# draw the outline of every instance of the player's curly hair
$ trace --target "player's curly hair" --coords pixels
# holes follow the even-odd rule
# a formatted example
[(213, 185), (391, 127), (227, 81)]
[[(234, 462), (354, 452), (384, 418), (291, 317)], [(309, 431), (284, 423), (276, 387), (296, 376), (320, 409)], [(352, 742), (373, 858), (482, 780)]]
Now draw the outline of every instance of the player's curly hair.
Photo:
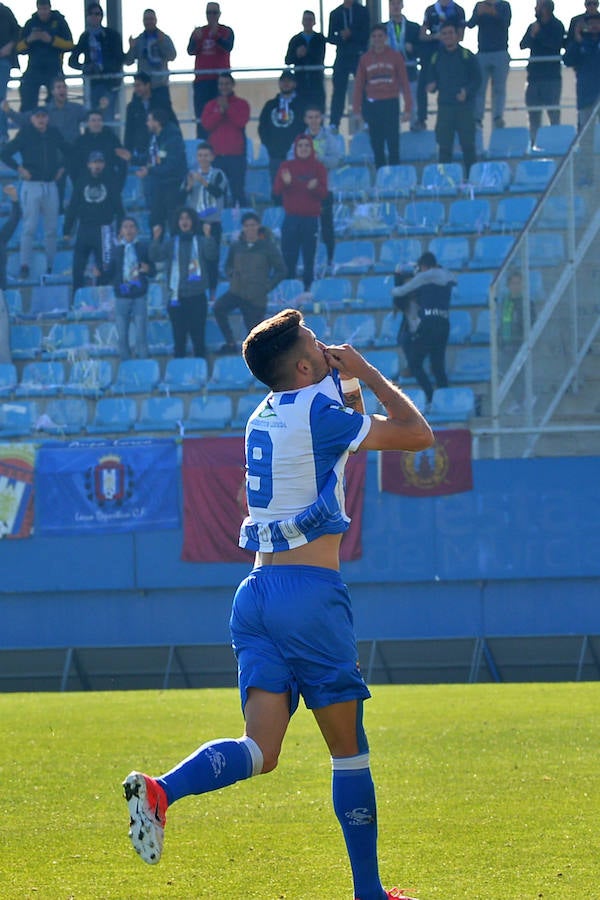
[(303, 315), (297, 310), (288, 308), (263, 321), (253, 328), (244, 341), (242, 351), (245, 362), (254, 376), (272, 390), (282, 390), (286, 385), (290, 352), (295, 346), (299, 338), (299, 328), (303, 323)]

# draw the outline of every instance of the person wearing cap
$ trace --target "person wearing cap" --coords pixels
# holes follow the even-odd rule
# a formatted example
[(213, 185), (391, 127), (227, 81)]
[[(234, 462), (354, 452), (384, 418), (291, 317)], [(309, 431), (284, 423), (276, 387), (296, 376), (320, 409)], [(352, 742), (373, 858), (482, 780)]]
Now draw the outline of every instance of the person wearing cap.
[(448, 387), (448, 381), (445, 366), (445, 355), (449, 332), (449, 309), (452, 289), (456, 283), (456, 277), (448, 271), (440, 267), (434, 254), (428, 251), (421, 255), (417, 263), (417, 273), (403, 284), (392, 289), (395, 305), (401, 308), (409, 297), (415, 298), (418, 308), (419, 321), (404, 349), (406, 353), (410, 370), (425, 393), (427, 402), (431, 402), (433, 394), (433, 386), (423, 367), (424, 360), (429, 357), (433, 374), (437, 388)]
[(229, 183), (232, 205), (245, 206), (245, 191), (244, 186), (246, 167), (246, 140), (245, 129), (250, 117), (250, 104), (235, 93), (235, 80), (230, 73), (220, 73), (218, 80), (218, 97), (206, 103), (200, 120), (208, 135), (208, 140), (215, 154), (214, 165), (225, 173)]
[(350, 76), (355, 74), (360, 57), (368, 48), (370, 32), (370, 19), (369, 10), (356, 0), (343, 0), (342, 4), (330, 13), (327, 42), (336, 45), (336, 54), (332, 75), (333, 89), (330, 113), (330, 127), (336, 131), (339, 127), (344, 111), (347, 89)]
[(21, 111), (29, 111), (38, 105), (40, 88), (44, 85), (50, 95), (52, 78), (62, 73), (63, 54), (74, 47), (71, 31), (63, 15), (59, 12), (51, 8), (50, 0), (37, 0), (36, 11), (23, 27), (16, 47), (17, 53), (28, 55), (28, 65), (22, 76), (20, 86)]
[(171, 106), (169, 87), (168, 62), (172, 61), (178, 56), (172, 39), (164, 32), (157, 27), (157, 17), (154, 9), (146, 9), (143, 13), (143, 20), (144, 30), (136, 37), (129, 36), (129, 47), (124, 61), (127, 66), (137, 60), (139, 72), (145, 72), (151, 76), (155, 103), (167, 108)]
[(586, 15), (575, 27), (573, 39), (568, 43), (563, 60), (565, 65), (575, 69), (576, 77), (576, 88), (578, 119), (578, 127), (580, 131), (591, 117), (596, 104), (600, 95), (600, 13), (594, 12)]
[(326, 43), (324, 35), (314, 30), (315, 22), (315, 13), (310, 10), (305, 10), (302, 17), (303, 30), (290, 39), (285, 59), (285, 65), (294, 66), (296, 78), (296, 90), (305, 108), (309, 105), (318, 107), (322, 112), (325, 108), (325, 98), (324, 75), (323, 67), (326, 47)]
[(99, 3), (91, 1), (86, 8), (86, 27), (69, 58), (69, 67), (83, 71), (87, 94), (87, 101), (91, 108), (102, 108), (107, 121), (113, 121), (122, 80), (123, 63), (125, 56), (123, 51), (121, 34), (114, 29), (102, 25), (103, 11)]
[(93, 254), (95, 272), (99, 284), (106, 283), (106, 271), (110, 257), (116, 227), (124, 215), (124, 209), (114, 173), (107, 167), (104, 155), (101, 151), (94, 150), (89, 155), (85, 174), (79, 177), (75, 183), (70, 201), (65, 212), (63, 231), (65, 241), (69, 243), (74, 229), (77, 225), (77, 232), (73, 257), (73, 291), (84, 286), (86, 265)]
[(230, 54), (234, 44), (234, 32), (230, 27), (219, 23), (221, 12), (219, 3), (210, 1), (206, 7), (207, 24), (195, 28), (190, 37), (187, 49), (188, 54), (195, 57), (194, 68), (196, 72), (193, 86), (194, 100), (194, 110), (196, 121), (196, 133), (198, 138), (207, 138), (207, 133), (201, 122), (202, 112), (207, 102), (218, 97), (218, 77), (219, 73), (230, 69)]
[(275, 178), (280, 165), (286, 158), (296, 136), (304, 130), (304, 105), (302, 100), (296, 92), (296, 77), (291, 69), (284, 69), (279, 79), (279, 93), (273, 98), (264, 104), (259, 117), (258, 132), (260, 140), (267, 150), (269, 155), (269, 169), (272, 183)]
[(33, 109), (29, 123), (25, 124), (0, 152), (0, 159), (10, 168), (18, 172), (21, 182), (21, 204), (23, 212), (23, 221), (20, 246), (20, 280), (29, 279), (34, 237), (42, 217), (47, 267), (51, 271), (56, 251), (59, 208), (59, 195), (57, 183), (64, 172), (70, 148), (58, 129), (49, 125), (48, 111), (44, 106)]

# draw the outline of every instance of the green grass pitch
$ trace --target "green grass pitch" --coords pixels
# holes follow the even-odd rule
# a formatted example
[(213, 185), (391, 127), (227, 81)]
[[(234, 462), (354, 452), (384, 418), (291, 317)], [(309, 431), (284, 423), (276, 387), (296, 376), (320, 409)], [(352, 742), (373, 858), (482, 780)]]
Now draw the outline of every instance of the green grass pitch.
[[(133, 767), (159, 774), (211, 737), (238, 736), (242, 726), (235, 690), (194, 691), (0, 695), (0, 899), (5, 900), (225, 900), (352, 900), (351, 882), (341, 835), (330, 804), (330, 762), (311, 715), (302, 708), (293, 719), (277, 771), (210, 795), (184, 799), (169, 811), (163, 860), (149, 868), (132, 851), (127, 837), (128, 817), (119, 782)], [(454, 686), (375, 686), (365, 714), (379, 807), (381, 873), (386, 886), (399, 886), (423, 900), (600, 900), (600, 683)]]

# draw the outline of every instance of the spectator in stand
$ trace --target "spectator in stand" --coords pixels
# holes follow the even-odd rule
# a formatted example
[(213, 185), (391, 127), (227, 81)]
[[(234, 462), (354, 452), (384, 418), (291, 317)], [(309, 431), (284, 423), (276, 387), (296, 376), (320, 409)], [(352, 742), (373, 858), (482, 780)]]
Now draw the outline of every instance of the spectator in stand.
[(536, 19), (528, 28), (520, 43), (520, 49), (530, 49), (530, 60), (527, 67), (527, 85), (525, 93), (525, 101), (528, 111), (531, 147), (535, 146), (536, 136), (542, 120), (542, 108), (545, 107), (550, 124), (559, 124), (561, 116), (560, 105), (562, 82), (561, 62), (559, 58), (554, 61), (537, 61), (536, 57), (559, 57), (565, 44), (565, 31), (563, 23), (554, 16), (554, 0), (537, 0), (535, 9)]
[(146, 195), (150, 209), (150, 226), (160, 225), (164, 231), (167, 226), (170, 230), (174, 224), (174, 214), (176, 209), (181, 206), (185, 198), (187, 175), (187, 159), (184, 141), (179, 127), (171, 121), (166, 109), (160, 107), (149, 112), (147, 121), (150, 138), (148, 164), (137, 170), (137, 176), (147, 180), (145, 184)]
[(7, 286), (7, 245), (14, 232), (21, 217), (21, 209), (16, 188), (13, 184), (6, 184), (2, 192), (11, 200), (11, 208), (9, 216), (0, 228), (0, 363), (12, 363), (12, 357), (10, 347), (10, 329), (9, 310), (3, 293)]
[(390, 20), (386, 24), (387, 40), (391, 49), (401, 53), (405, 61), (406, 65), (412, 100), (411, 128), (417, 128), (417, 94), (418, 76), (417, 63), (419, 56), (419, 39), (420, 27), (418, 23), (410, 21), (404, 16), (403, 11), (404, 4), (403, 0), (390, 0), (389, 5)]
[(369, 10), (356, 0), (343, 0), (342, 4), (330, 13), (327, 42), (337, 46), (332, 76), (333, 88), (330, 113), (330, 125), (334, 130), (338, 130), (344, 112), (347, 89), (350, 76), (355, 74), (360, 57), (366, 50), (369, 44), (370, 28)]
[(244, 186), (246, 167), (246, 142), (245, 127), (250, 117), (250, 107), (248, 102), (235, 94), (235, 80), (230, 73), (220, 73), (218, 80), (218, 97), (207, 103), (202, 114), (201, 121), (208, 134), (208, 138), (215, 155), (215, 166), (223, 170), (227, 177), (230, 189), (232, 203), (241, 206), (245, 204)]
[(400, 115), (399, 93), (402, 92), (404, 103), (403, 122), (409, 122), (412, 114), (412, 97), (405, 63), (402, 54), (388, 46), (386, 25), (377, 25), (372, 29), (370, 49), (361, 56), (356, 73), (354, 85), (353, 110), (360, 126), (363, 122), (361, 113), (363, 109), (368, 127), (371, 146), (373, 150), (375, 167), (378, 169), (385, 165), (399, 165)]
[(86, 6), (86, 29), (80, 36), (78, 42), (69, 58), (69, 67), (83, 71), (86, 90), (86, 98), (90, 108), (102, 108), (106, 121), (113, 121), (122, 81), (122, 72), (125, 55), (123, 51), (121, 34), (113, 28), (102, 26), (103, 11), (99, 3), (92, 2)]
[[(0, 3), (0, 105), (6, 101), (6, 91), (11, 69), (18, 66), (16, 48), (20, 34), (20, 27), (11, 9), (6, 4)], [(0, 145), (8, 140), (7, 119), (3, 109), (0, 113)]]
[(64, 16), (58, 11), (52, 10), (50, 0), (37, 0), (36, 11), (23, 27), (16, 48), (18, 53), (28, 55), (28, 64), (20, 82), (21, 111), (29, 111), (37, 107), (39, 100), (40, 87), (45, 86), (49, 96), (53, 78), (62, 73), (62, 62), (64, 53), (73, 49), (72, 34)]
[(600, 13), (593, 13), (585, 16), (583, 20), (577, 23), (574, 30), (574, 37), (567, 46), (563, 61), (565, 65), (575, 68), (578, 118), (578, 127), (580, 131), (591, 117), (595, 106), (600, 96)]
[(403, 285), (392, 289), (393, 298), (401, 298), (412, 294), (417, 302), (420, 321), (410, 340), (405, 345), (409, 366), (420, 387), (425, 391), (427, 403), (431, 403), (433, 392), (433, 386), (423, 367), (424, 360), (429, 357), (437, 388), (448, 387), (448, 382), (445, 366), (445, 354), (449, 333), (449, 308), (452, 289), (456, 282), (455, 276), (439, 266), (433, 253), (425, 252), (417, 261), (417, 274)]
[(259, 235), (260, 221), (255, 212), (247, 212), (242, 217), (242, 231), (238, 239), (231, 245), (225, 267), (226, 275), (229, 281), (229, 290), (216, 299), (213, 309), (214, 316), (226, 342), (219, 352), (226, 354), (236, 353), (239, 349), (235, 342), (233, 333), (229, 320), (229, 314), (235, 309), (240, 309), (245, 327), (248, 332), (265, 317), (269, 292), (286, 277), (286, 266), (279, 250), (269, 234)]
[(506, 85), (508, 76), (510, 59), (508, 51), (508, 33), (512, 15), (510, 4), (507, 0), (483, 0), (476, 3), (471, 19), (467, 23), (468, 28), (478, 27), (478, 52), (477, 56), (482, 76), (481, 84), (476, 101), (475, 115), (477, 124), (480, 128), (484, 120), (487, 85), (491, 78), (491, 97), (493, 128), (504, 128), (504, 112), (506, 100)]
[(95, 275), (101, 285), (106, 283), (107, 275), (116, 228), (124, 216), (124, 212), (120, 191), (117, 184), (114, 172), (107, 168), (103, 154), (99, 151), (93, 151), (88, 158), (87, 173), (79, 178), (74, 185), (72, 197), (65, 213), (63, 232), (65, 242), (69, 243), (75, 226), (77, 230), (73, 259), (73, 291), (84, 286), (86, 266), (93, 254)]
[(219, 2), (208, 2), (206, 8), (207, 24), (194, 29), (189, 40), (187, 51), (189, 55), (195, 56), (194, 66), (196, 73), (193, 87), (197, 137), (206, 139), (207, 133), (201, 122), (202, 113), (207, 102), (218, 97), (218, 77), (221, 72), (230, 69), (230, 53), (234, 44), (234, 33), (231, 28), (219, 23), (221, 12)]
[(115, 306), (115, 320), (118, 336), (119, 353), (121, 360), (131, 359), (132, 351), (129, 342), (129, 326), (132, 321), (135, 326), (135, 351), (137, 358), (145, 359), (148, 355), (147, 338), (147, 295), (149, 284), (148, 278), (155, 274), (155, 267), (149, 256), (149, 246), (146, 241), (138, 240), (139, 231), (136, 220), (131, 217), (125, 217), (121, 223), (117, 243), (114, 247), (107, 271), (107, 278), (113, 285), (116, 297)]
[(105, 125), (101, 111), (92, 110), (88, 113), (86, 130), (76, 140), (72, 146), (69, 156), (68, 172), (74, 184), (82, 176), (87, 174), (87, 167), (90, 155), (94, 151), (102, 153), (105, 161), (106, 171), (114, 177), (117, 188), (121, 192), (125, 182), (130, 154), (122, 145), (113, 128)]
[(595, 12), (598, 12), (599, 4), (599, 0), (584, 0), (585, 12), (575, 15), (570, 22), (566, 40), (567, 46), (574, 38), (575, 34), (575, 30), (578, 24), (582, 24), (586, 16)]
[(417, 88), (417, 98), (418, 102), (417, 119), (414, 130), (420, 131), (426, 129), (428, 112), (427, 97), (428, 71), (432, 56), (437, 50), (439, 46), (441, 29), (444, 24), (454, 24), (458, 31), (459, 40), (463, 39), (466, 17), (464, 9), (452, 0), (440, 0), (425, 9), (424, 20), (419, 33), (421, 66)]
[[(311, 138), (317, 159), (323, 164), (328, 172), (336, 168), (339, 164), (343, 155), (343, 150), (336, 135), (332, 134), (330, 130), (325, 128), (323, 114), (319, 108), (310, 106), (305, 110), (304, 120), (306, 127), (305, 134)], [(327, 256), (327, 268), (329, 272), (332, 266), (335, 247), (335, 237), (333, 217), (333, 193), (328, 190), (327, 195), (322, 199), (320, 223), (321, 231), (321, 239), (325, 245)]]
[(437, 51), (433, 54), (428, 71), (428, 92), (438, 93), (438, 112), (436, 131), (440, 163), (452, 162), (453, 156), (454, 137), (457, 133), (462, 152), (466, 179), (476, 158), (475, 133), (475, 101), (481, 81), (481, 72), (475, 55), (459, 44), (459, 31), (453, 23), (446, 23), (440, 31), (440, 45)]
[[(46, 107), (38, 107), (31, 113), (30, 122), (22, 127), (13, 139), (6, 144), (0, 153), (0, 159), (10, 168), (17, 171), (21, 180), (21, 202), (23, 213), (23, 222), (20, 246), (20, 280), (29, 279), (34, 236), (41, 217), (43, 221), (47, 271), (51, 272), (56, 251), (59, 208), (59, 194), (57, 184), (65, 170), (66, 160), (72, 150), (58, 130), (50, 125)], [(21, 163), (14, 158), (20, 154)]]
[[(159, 103), (155, 99), (152, 88), (151, 76), (144, 72), (139, 72), (134, 75), (133, 94), (126, 108), (124, 143), (125, 148), (131, 153), (131, 165), (145, 165), (148, 160), (148, 151), (150, 140), (150, 135), (147, 125), (148, 114), (151, 110), (160, 106), (160, 99), (164, 100), (164, 95), (159, 94)], [(169, 119), (179, 127), (179, 123), (171, 105), (165, 106)]]
[(228, 198), (229, 187), (226, 175), (221, 169), (213, 166), (214, 154), (210, 145), (206, 142), (199, 142), (197, 149), (197, 165), (188, 172), (187, 187), (190, 203), (199, 219), (202, 225), (208, 224), (210, 234), (217, 246), (217, 254), (216, 258), (207, 259), (208, 282), (211, 301), (215, 299), (218, 277), (218, 253), (220, 249), (222, 230), (221, 222), (223, 209)]
[(124, 60), (125, 64), (130, 65), (137, 59), (139, 72), (145, 72), (151, 76), (154, 102), (156, 106), (171, 107), (171, 100), (169, 90), (168, 62), (173, 61), (177, 54), (172, 39), (157, 27), (157, 18), (153, 9), (146, 9), (143, 14), (144, 31), (135, 38), (129, 36), (129, 49)]
[(276, 175), (273, 187), (274, 195), (281, 196), (285, 214), (281, 235), (282, 254), (287, 267), (287, 279), (296, 278), (296, 269), (300, 252), (302, 253), (304, 291), (310, 291), (314, 276), (314, 263), (317, 245), (319, 220), (322, 210), (322, 202), (326, 197), (328, 192), (326, 168), (316, 157), (312, 140), (307, 134), (300, 134), (294, 142), (294, 159), (283, 161)]
[(303, 12), (302, 21), (303, 30), (290, 39), (285, 59), (285, 65), (294, 66), (297, 94), (304, 108), (313, 104), (324, 112), (325, 102), (324, 73), (323, 68), (326, 46), (325, 38), (321, 33), (314, 30), (315, 22), (315, 14), (310, 9)]
[(304, 122), (303, 118), (304, 110), (302, 101), (296, 91), (296, 77), (290, 69), (284, 69), (279, 79), (279, 93), (273, 98), (265, 103), (259, 116), (258, 133), (260, 140), (267, 150), (269, 155), (269, 169), (272, 183), (275, 178), (280, 165), (286, 158), (296, 136), (304, 130)]
[(169, 292), (168, 313), (172, 328), (174, 343), (174, 358), (186, 357), (186, 342), (189, 334), (195, 357), (205, 357), (205, 331), (208, 303), (207, 296), (209, 263), (218, 258), (218, 249), (215, 240), (211, 236), (209, 223), (200, 224), (195, 211), (185, 206), (176, 215), (176, 225), (172, 237), (162, 241), (163, 231), (159, 224), (153, 227), (153, 241), (150, 247), (150, 259), (167, 263), (167, 281)]

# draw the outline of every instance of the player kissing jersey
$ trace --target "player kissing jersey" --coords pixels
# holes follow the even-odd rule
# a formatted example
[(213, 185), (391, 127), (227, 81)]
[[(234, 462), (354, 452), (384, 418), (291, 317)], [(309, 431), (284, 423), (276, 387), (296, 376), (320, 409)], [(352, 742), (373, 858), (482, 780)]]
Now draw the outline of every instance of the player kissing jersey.
[(344, 468), (349, 453), (357, 450), (367, 434), (371, 424), (370, 418), (344, 406), (343, 398), (333, 376), (327, 375), (321, 382), (297, 390), (270, 393), (249, 418), (246, 429), (246, 486), (249, 514), (241, 525), (239, 545), (251, 551), (274, 552), (286, 550), (306, 544), (323, 534), (344, 533), (351, 522), (345, 511)]

